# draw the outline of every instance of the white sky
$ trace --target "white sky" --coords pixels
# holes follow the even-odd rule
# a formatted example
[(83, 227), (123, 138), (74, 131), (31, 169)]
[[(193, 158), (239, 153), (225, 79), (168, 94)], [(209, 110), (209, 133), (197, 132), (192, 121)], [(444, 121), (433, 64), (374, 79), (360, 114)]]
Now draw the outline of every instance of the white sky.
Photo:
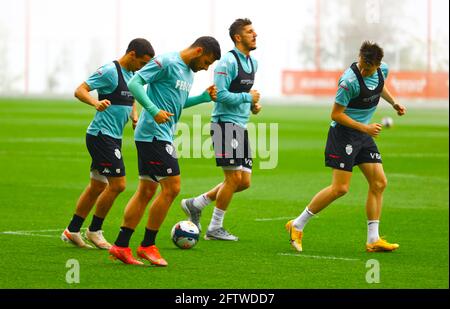
[[(232, 48), (232, 43), (228, 35), (228, 27), (235, 18), (250, 17), (258, 34), (258, 49), (252, 53), (260, 63), (255, 86), (264, 95), (270, 97), (280, 96), (281, 90), (281, 70), (286, 69), (300, 69), (297, 62), (298, 44), (301, 31), (306, 25), (314, 24), (314, 17), (316, 0), (190, 0), (44, 0), (28, 0), (30, 5), (29, 93), (41, 94), (47, 90), (50, 75), (56, 80), (55, 94), (69, 94), (99, 66), (122, 56), (130, 40), (136, 37), (143, 37), (150, 40), (157, 54), (182, 49), (189, 45), (198, 37), (204, 35), (214, 35), (221, 44), (222, 54)], [(0, 0), (0, 78), (8, 78), (10, 91), (20, 93), (24, 91), (25, 49), (25, 0)], [(449, 1), (445, 0), (432, 0), (433, 35), (446, 39), (446, 53), (448, 54)], [(407, 11), (398, 13), (409, 17), (420, 38), (426, 35), (426, 0), (407, 0)], [(192, 94), (199, 92), (212, 82), (212, 69), (208, 72), (197, 72)], [(320, 0), (322, 7), (333, 1), (346, 6), (347, 0)], [(389, 1), (379, 0), (383, 10), (389, 9)], [(6, 88), (0, 83), (0, 95), (7, 95)], [(333, 16), (322, 16), (322, 19), (333, 19)]]

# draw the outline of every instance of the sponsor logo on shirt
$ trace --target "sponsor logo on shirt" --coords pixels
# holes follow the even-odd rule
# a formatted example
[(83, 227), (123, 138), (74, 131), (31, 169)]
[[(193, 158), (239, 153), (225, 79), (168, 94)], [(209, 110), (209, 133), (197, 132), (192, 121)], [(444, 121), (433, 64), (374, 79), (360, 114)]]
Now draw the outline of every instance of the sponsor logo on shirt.
[(254, 84), (254, 80), (246, 79), (244, 79), (240, 81), (240, 84), (243, 85), (252, 85)]
[(191, 84), (185, 81), (181, 80), (177, 80), (176, 82), (175, 89), (177, 89), (183, 91), (190, 92), (190, 90), (192, 86)]
[(379, 94), (381, 93), (377, 94), (367, 98), (363, 98), (363, 102), (373, 102), (377, 100), (377, 98), (378, 100), (381, 94)]
[(132, 97), (132, 93), (129, 91), (121, 91), (121, 96), (128, 97)]

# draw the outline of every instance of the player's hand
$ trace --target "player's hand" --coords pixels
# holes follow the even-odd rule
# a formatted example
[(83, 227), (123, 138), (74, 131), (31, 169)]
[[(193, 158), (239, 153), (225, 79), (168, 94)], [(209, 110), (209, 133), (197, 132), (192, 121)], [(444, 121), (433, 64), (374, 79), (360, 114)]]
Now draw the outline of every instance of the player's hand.
[(373, 137), (377, 137), (381, 131), (382, 129), (382, 125), (377, 123), (373, 123), (366, 126), (366, 133)]
[(217, 99), (217, 89), (215, 85), (210, 85), (212, 86), (209, 86), (206, 90), (210, 96), (212, 100), (212, 101), (216, 101)]
[(94, 106), (97, 111), (101, 112), (107, 109), (111, 104), (111, 102), (109, 100), (105, 99), (101, 101), (97, 101)]
[(132, 114), (131, 118), (133, 131), (135, 128), (136, 128), (138, 120), (138, 116), (137, 115), (133, 116)]
[(393, 106), (393, 107), (397, 112), (398, 115), (401, 116), (405, 114), (406, 114), (406, 107), (401, 104), (395, 103)]
[(252, 113), (256, 115), (257, 114), (259, 113), (262, 108), (261, 104), (257, 103), (255, 104), (253, 104), (251, 108)]
[(154, 116), (155, 121), (159, 124), (161, 124), (169, 121), (171, 116), (174, 116), (174, 114), (163, 110), (160, 110), (159, 113)]
[(256, 90), (250, 90), (250, 92), (249, 92), (252, 97), (252, 103), (255, 104), (259, 102), (260, 96), (259, 92)]

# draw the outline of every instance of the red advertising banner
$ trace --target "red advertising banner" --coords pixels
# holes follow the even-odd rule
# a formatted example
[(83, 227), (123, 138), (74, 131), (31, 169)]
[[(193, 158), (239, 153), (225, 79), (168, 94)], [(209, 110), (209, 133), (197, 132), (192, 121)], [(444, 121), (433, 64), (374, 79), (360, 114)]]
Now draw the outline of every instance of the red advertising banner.
[[(424, 72), (390, 72), (387, 81), (387, 85), (392, 94), (399, 97), (420, 98), (449, 99), (449, 74), (446, 72), (434, 72), (430, 73)], [(336, 93), (339, 79), (342, 74), (342, 71), (294, 71), (286, 70), (282, 72), (282, 93), (285, 95), (303, 95), (334, 96)]]

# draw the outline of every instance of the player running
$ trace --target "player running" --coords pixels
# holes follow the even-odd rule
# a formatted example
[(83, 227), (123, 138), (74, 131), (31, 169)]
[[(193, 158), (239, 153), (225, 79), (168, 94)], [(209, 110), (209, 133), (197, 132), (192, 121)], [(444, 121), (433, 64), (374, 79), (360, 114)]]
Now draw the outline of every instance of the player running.
[(209, 191), (194, 198), (183, 199), (181, 203), (182, 208), (192, 222), (201, 230), (200, 219), (202, 209), (215, 200), (216, 204), (212, 217), (205, 236), (206, 240), (214, 240), (237, 241), (238, 237), (233, 235), (223, 228), (223, 222), (225, 214), (234, 194), (250, 187), (252, 167), (252, 156), (246, 127), (249, 120), (250, 111), (256, 114), (261, 110), (261, 106), (258, 102), (260, 97), (259, 91), (251, 89), (253, 85), (258, 65), (257, 61), (250, 55), (251, 51), (256, 49), (256, 39), (257, 35), (249, 19), (236, 19), (229, 28), (230, 36), (235, 45), (234, 49), (223, 56), (215, 70), (215, 82), (218, 92), (217, 97), (212, 114), (211, 133), (216, 159), (216, 165), (222, 168), (224, 175), (224, 181)]
[[(143, 264), (134, 258), (129, 247), (130, 238), (141, 219), (148, 204), (154, 195), (160, 184), (161, 190), (154, 200), (151, 206), (143, 240), (136, 253), (139, 257), (148, 260), (152, 265), (167, 266), (167, 262), (162, 258), (155, 244), (155, 239), (160, 228), (173, 201), (180, 192), (180, 171), (173, 141), (173, 132), (183, 109), (205, 102), (209, 102), (216, 99), (216, 86), (211, 86), (201, 95), (194, 97), (188, 97), (194, 78), (194, 73), (203, 70), (207, 70), (211, 64), (220, 58), (220, 45), (213, 37), (200, 37), (189, 47), (181, 51), (164, 54), (156, 57), (136, 74), (128, 84), (130, 90), (144, 109), (139, 119), (135, 134), (136, 147), (138, 152), (139, 176), (139, 187), (126, 206), (123, 222), (115, 244), (109, 251), (112, 256), (128, 264)], [(147, 83), (147, 93), (143, 88)]]
[(384, 54), (382, 49), (376, 43), (365, 41), (360, 48), (359, 61), (352, 64), (340, 78), (335, 102), (331, 114), (332, 122), (329, 130), (325, 153), (325, 164), (332, 168), (332, 181), (331, 185), (323, 189), (315, 195), (300, 216), (286, 224), (286, 228), (289, 233), (291, 245), (298, 251), (302, 251), (302, 240), (304, 227), (311, 218), (334, 201), (348, 192), (352, 175), (353, 166), (357, 165), (365, 176), (369, 186), (366, 204), (367, 226), (368, 231), (367, 235), (366, 252), (393, 251), (399, 248), (398, 244), (388, 242), (379, 236), (379, 222), (382, 208), (383, 192), (387, 184), (387, 180), (384, 172), (380, 153), (373, 138), (378, 136), (382, 129), (382, 125), (377, 123), (369, 123), (375, 111), (381, 97), (391, 104), (399, 116), (406, 114), (406, 108), (393, 98), (385, 84), (385, 80), (388, 75), (388, 66), (381, 61)]
[[(121, 151), (123, 130), (130, 117), (135, 128), (138, 117), (133, 97), (127, 88), (127, 83), (132, 77), (134, 72), (142, 68), (154, 55), (153, 47), (147, 40), (139, 38), (132, 40), (129, 44), (125, 55), (118, 60), (107, 64), (100, 68), (76, 89), (75, 96), (81, 101), (94, 107), (97, 111), (93, 120), (88, 127), (86, 137), (86, 144), (92, 160), (89, 184), (79, 198), (73, 218), (61, 236), (62, 240), (79, 247), (92, 247), (83, 240), (80, 231), (81, 225), (95, 204), (96, 209), (91, 223), (84, 236), (99, 249), (110, 249), (111, 245), (106, 240), (103, 235), (102, 226), (104, 220), (118, 195), (125, 189), (125, 168)], [(98, 90), (98, 100), (94, 98), (88, 93), (93, 90)]]

